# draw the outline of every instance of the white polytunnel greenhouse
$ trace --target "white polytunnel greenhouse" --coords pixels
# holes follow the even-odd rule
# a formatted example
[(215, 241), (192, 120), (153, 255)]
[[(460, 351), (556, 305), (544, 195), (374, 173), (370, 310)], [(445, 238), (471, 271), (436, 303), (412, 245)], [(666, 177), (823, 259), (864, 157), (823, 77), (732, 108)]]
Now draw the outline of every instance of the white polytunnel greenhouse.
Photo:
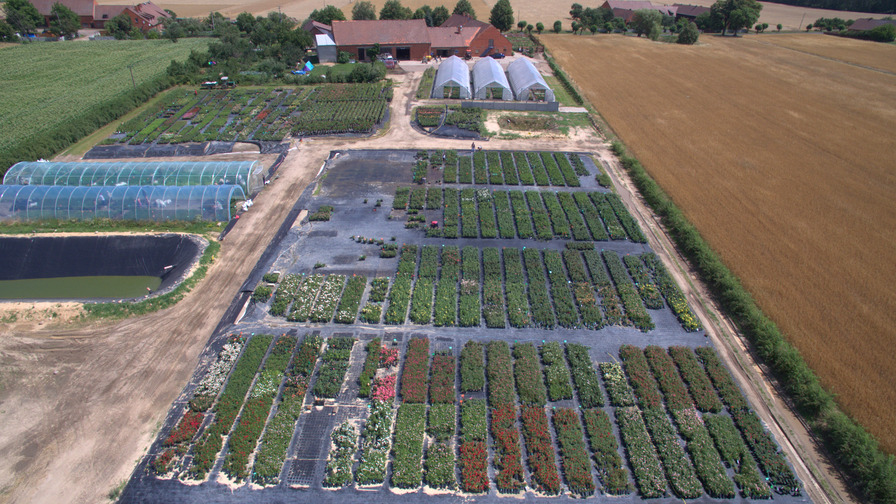
[(51, 162), (41, 161), (39, 162), (19, 162), (9, 169), (3, 179), (3, 184), (14, 185), (85, 186), (156, 186), (239, 185), (245, 194), (254, 194), (264, 187), (264, 165), (258, 161), (160, 162)]
[(72, 220), (110, 219), (115, 220), (150, 220), (154, 221), (181, 220), (229, 221), (232, 215), (231, 202), (247, 199), (242, 186), (227, 184), (223, 185), (193, 186), (73, 186), (27, 185), (0, 185), (0, 221), (53, 219)]
[(541, 74), (536, 68), (528, 59), (520, 58), (510, 63), (507, 69), (510, 83), (517, 100), (522, 101), (541, 101), (552, 102), (556, 101), (553, 92), (547, 84)]
[(489, 57), (480, 59), (473, 67), (473, 95), (474, 99), (484, 99), (513, 100), (513, 94), (509, 83), (501, 66), (495, 59)]
[(470, 84), (470, 71), (465, 61), (456, 56), (452, 56), (444, 59), (438, 68), (433, 88), (432, 97), (437, 99), (446, 98), (451, 98), (470, 99), (472, 95)]

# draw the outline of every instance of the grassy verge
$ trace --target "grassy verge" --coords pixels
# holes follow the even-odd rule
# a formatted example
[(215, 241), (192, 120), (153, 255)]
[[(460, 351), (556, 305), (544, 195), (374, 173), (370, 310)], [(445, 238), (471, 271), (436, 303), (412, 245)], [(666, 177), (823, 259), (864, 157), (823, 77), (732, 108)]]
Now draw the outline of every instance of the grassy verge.
[(190, 277), (185, 280), (169, 293), (137, 302), (84, 304), (84, 308), (88, 317), (118, 319), (150, 313), (172, 306), (184, 298), (187, 293), (191, 291), (194, 286), (205, 277), (209, 268), (220, 250), (220, 243), (216, 241), (210, 241), (199, 261), (199, 265)]
[(554, 92), (555, 97), (561, 106), (568, 106), (572, 107), (581, 106), (581, 103), (576, 102), (568, 91), (565, 85), (555, 76), (544, 76), (545, 81)]
[(697, 270), (700, 276), (727, 314), (750, 341), (756, 352), (772, 370), (798, 410), (825, 445), (832, 457), (850, 477), (851, 482), (867, 501), (877, 503), (896, 502), (896, 469), (893, 456), (882, 452), (876, 439), (838, 407), (832, 394), (822, 387), (817, 377), (796, 349), (788, 342), (775, 324), (760, 309), (738, 279), (723, 263), (681, 211), (646, 171), (637, 159), (629, 155), (621, 143), (614, 140), (613, 149), (645, 200), (660, 217), (678, 248)]
[(417, 91), (416, 96), (417, 99), (425, 99), (429, 98), (432, 90), (436, 69), (433, 67), (429, 67), (424, 72)]
[(87, 221), (68, 220), (64, 221), (49, 219), (36, 222), (0, 222), (0, 235), (9, 235), (39, 233), (54, 233), (58, 232), (71, 233), (101, 232), (105, 233), (120, 232), (133, 232), (137, 233), (152, 232), (173, 232), (203, 235), (207, 233), (220, 231), (221, 227), (214, 223), (195, 221), (141, 222), (133, 221), (124, 221), (105, 219), (99, 219)]

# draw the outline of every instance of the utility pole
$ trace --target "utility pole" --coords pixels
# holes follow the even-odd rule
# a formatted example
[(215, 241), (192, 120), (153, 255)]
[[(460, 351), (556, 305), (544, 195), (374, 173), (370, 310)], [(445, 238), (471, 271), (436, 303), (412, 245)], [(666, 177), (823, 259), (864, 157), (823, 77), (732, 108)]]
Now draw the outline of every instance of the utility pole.
[(136, 90), (136, 87), (133, 72), (133, 68), (134, 64), (132, 63), (128, 65), (128, 67), (130, 71), (130, 77), (131, 75), (133, 89)]
[(800, 26), (799, 24), (798, 31), (800, 31), (801, 30), (803, 21), (804, 21), (805, 17), (806, 14), (804, 13), (801, 19)]

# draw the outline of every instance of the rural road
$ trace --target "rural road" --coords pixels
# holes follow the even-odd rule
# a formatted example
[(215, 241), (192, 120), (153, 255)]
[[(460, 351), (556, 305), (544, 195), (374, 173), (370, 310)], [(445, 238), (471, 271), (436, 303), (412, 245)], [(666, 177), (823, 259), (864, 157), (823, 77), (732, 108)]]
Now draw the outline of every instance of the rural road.
[[(28, 317), (11, 317), (8, 308), (0, 308), (0, 458), (6, 462), (0, 468), (0, 503), (104, 502), (112, 489), (126, 480), (154, 439), (168, 409), (192, 375), (205, 344), (299, 195), (314, 179), (331, 150), (355, 148), (376, 149), (468, 149), (468, 140), (448, 140), (426, 136), (409, 126), (412, 102), (421, 73), (392, 75), (397, 84), (388, 129), (371, 138), (345, 138), (307, 139), (294, 145), (275, 178), (224, 241), (219, 255), (203, 281), (183, 300), (172, 308), (123, 321), (86, 323), (76, 320), (63, 324), (50, 319), (36, 320), (55, 307), (51, 304), (36, 305)], [(636, 195), (625, 175), (613, 161), (609, 163), (620, 195), (649, 234), (650, 243), (677, 278), (742, 388), (747, 391), (761, 418), (773, 430), (815, 503), (846, 502), (845, 493), (817, 483), (813, 472), (826, 473), (826, 465), (801, 423), (794, 418), (743, 347), (741, 340), (712, 303), (704, 288), (690, 274), (656, 220)], [(578, 135), (571, 140), (540, 140), (521, 145), (520, 141), (496, 140), (481, 143), (485, 149), (523, 149), (587, 151), (604, 161), (613, 160), (606, 143), (595, 135)]]

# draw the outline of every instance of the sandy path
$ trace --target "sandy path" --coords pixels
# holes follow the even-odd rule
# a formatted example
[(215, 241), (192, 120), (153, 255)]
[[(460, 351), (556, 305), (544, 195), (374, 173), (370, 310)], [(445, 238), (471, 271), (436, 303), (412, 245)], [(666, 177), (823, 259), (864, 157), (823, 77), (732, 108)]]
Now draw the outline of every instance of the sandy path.
[[(223, 243), (221, 253), (205, 280), (183, 301), (173, 308), (130, 320), (69, 329), (33, 328), (34, 322), (0, 323), (0, 458), (6, 462), (0, 469), (0, 502), (102, 502), (115, 485), (127, 479), (152, 442), (167, 411), (194, 370), (205, 343), (299, 194), (313, 179), (330, 150), (353, 148), (406, 149), (433, 148), (469, 148), (469, 140), (448, 140), (424, 135), (411, 128), (409, 118), (419, 73), (390, 75), (397, 82), (388, 130), (371, 139), (343, 138), (307, 139), (288, 155), (276, 178)], [(701, 285), (692, 280), (683, 260), (678, 256), (661, 227), (634, 192), (630, 182), (613, 161), (611, 171), (621, 195), (649, 235), (650, 243), (682, 286), (739, 383), (747, 391), (761, 418), (772, 428), (816, 503), (843, 502), (845, 493), (834, 491), (834, 498), (829, 498), (806, 467), (828, 469), (802, 426), (769, 387), (728, 322), (720, 316)], [(480, 143), (487, 149), (575, 150), (592, 152), (605, 161), (612, 158), (605, 143), (595, 136), (582, 135), (569, 139), (527, 141), (495, 140)]]

